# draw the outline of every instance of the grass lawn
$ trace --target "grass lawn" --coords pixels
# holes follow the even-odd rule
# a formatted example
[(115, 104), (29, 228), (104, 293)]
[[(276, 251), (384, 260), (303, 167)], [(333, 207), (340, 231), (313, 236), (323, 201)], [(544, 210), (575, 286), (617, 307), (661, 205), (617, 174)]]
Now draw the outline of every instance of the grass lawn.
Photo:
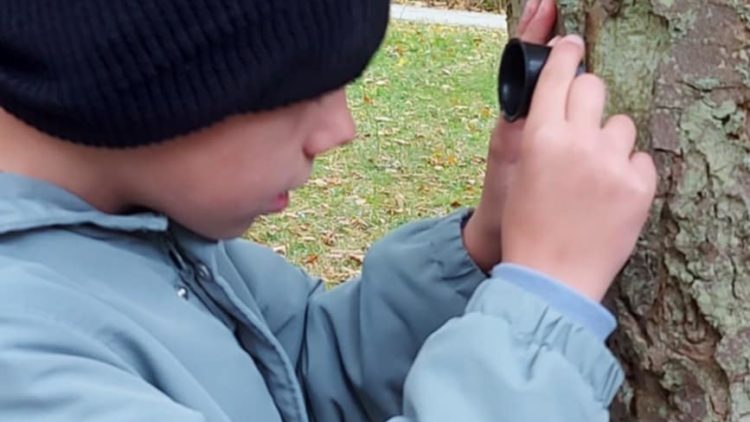
[(393, 3), (400, 4), (405, 4), (423, 7), (431, 7), (455, 9), (460, 9), (478, 11), (487, 11), (496, 13), (500, 13), (504, 11), (508, 0), (393, 0)]
[(345, 280), (359, 273), (362, 257), (370, 244), (395, 227), (412, 220), (443, 215), (456, 208), (475, 204), (480, 194), (488, 139), (497, 114), (496, 73), (505, 34), (483, 30), (398, 23), (392, 24), (385, 44), (364, 76), (349, 89), (350, 104), (357, 122), (359, 135), (354, 143), (318, 159), (312, 179), (306, 187), (292, 194), (292, 206), (282, 214), (261, 218), (251, 229), (247, 237), (272, 247), (312, 273), (334, 283)]

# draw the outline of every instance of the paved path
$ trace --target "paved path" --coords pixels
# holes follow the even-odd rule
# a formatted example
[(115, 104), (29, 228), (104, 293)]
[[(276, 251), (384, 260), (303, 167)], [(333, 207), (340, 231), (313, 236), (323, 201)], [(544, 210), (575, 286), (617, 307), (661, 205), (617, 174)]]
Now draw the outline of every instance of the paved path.
[(504, 15), (488, 13), (449, 10), (401, 5), (391, 5), (391, 17), (395, 19), (428, 23), (449, 25), (478, 27), (502, 30), (507, 30), (507, 22)]

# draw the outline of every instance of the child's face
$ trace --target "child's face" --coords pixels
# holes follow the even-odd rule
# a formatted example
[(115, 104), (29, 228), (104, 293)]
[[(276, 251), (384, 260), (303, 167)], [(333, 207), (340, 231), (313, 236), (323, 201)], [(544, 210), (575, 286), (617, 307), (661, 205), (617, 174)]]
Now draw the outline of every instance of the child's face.
[(131, 151), (144, 156), (135, 162), (142, 163), (133, 175), (141, 202), (168, 215), (177, 222), (204, 236), (217, 239), (241, 236), (257, 216), (282, 211), (288, 205), (288, 192), (306, 184), (312, 170), (314, 157), (349, 142), (355, 137), (355, 126), (348, 106), (344, 88), (316, 99), (269, 112), (233, 117), (208, 129), (159, 145)]

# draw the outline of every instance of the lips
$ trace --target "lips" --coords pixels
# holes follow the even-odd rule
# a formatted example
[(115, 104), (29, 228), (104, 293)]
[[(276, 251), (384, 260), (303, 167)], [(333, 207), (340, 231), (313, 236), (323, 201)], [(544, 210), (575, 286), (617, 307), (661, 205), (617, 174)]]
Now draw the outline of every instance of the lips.
[(300, 183), (292, 184), (287, 191), (279, 194), (273, 199), (270, 212), (278, 213), (283, 211), (289, 206), (290, 202), (290, 192), (298, 189), (304, 186), (308, 181), (312, 172), (312, 169), (310, 169), (307, 175)]
[(290, 200), (290, 196), (289, 192), (285, 192), (280, 194), (273, 200), (272, 211), (275, 212), (280, 212), (287, 208), (289, 204)]

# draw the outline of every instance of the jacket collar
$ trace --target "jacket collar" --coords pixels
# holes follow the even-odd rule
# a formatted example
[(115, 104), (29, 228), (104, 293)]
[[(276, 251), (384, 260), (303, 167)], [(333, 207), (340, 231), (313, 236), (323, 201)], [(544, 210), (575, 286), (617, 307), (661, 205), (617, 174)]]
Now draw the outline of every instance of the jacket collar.
[(97, 210), (79, 197), (50, 183), (13, 174), (0, 172), (0, 235), (10, 233), (56, 226), (79, 225), (87, 224), (107, 229), (132, 232), (137, 231), (166, 231), (170, 224), (165, 216), (149, 212), (121, 215), (108, 214)]

